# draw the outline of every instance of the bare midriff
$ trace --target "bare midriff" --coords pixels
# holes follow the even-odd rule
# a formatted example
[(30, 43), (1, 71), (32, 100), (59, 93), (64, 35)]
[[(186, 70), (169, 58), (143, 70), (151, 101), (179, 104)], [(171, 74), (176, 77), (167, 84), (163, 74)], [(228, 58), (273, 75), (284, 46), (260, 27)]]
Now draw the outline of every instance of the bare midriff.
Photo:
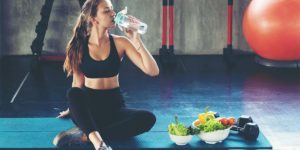
[(118, 75), (115, 76), (106, 78), (89, 78), (85, 77), (85, 85), (87, 88), (103, 90), (106, 89), (113, 89), (119, 87), (119, 84)]

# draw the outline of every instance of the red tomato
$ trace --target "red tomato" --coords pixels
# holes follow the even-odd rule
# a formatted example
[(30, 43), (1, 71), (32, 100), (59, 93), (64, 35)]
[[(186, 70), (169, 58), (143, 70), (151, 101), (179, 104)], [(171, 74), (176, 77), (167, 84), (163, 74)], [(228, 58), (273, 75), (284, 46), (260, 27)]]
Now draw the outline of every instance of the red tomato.
[(225, 118), (219, 118), (219, 120), (221, 123), (221, 124), (225, 126), (228, 125), (228, 120)]
[(230, 125), (234, 125), (236, 123), (236, 119), (233, 117), (228, 117), (230, 118), (227, 118), (229, 126)]

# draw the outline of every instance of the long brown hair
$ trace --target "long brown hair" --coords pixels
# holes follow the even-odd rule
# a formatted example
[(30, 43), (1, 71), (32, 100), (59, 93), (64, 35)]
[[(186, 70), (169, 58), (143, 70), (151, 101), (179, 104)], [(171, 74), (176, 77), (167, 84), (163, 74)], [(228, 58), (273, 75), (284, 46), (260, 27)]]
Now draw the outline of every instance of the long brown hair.
[(89, 38), (92, 25), (91, 20), (92, 17), (96, 17), (98, 4), (103, 0), (86, 0), (81, 10), (81, 12), (73, 29), (73, 34), (71, 39), (68, 43), (66, 49), (66, 58), (63, 67), (64, 71), (67, 72), (67, 76), (73, 75), (72, 74), (74, 70), (79, 70), (79, 65), (81, 62), (84, 44), (87, 44), (88, 38)]

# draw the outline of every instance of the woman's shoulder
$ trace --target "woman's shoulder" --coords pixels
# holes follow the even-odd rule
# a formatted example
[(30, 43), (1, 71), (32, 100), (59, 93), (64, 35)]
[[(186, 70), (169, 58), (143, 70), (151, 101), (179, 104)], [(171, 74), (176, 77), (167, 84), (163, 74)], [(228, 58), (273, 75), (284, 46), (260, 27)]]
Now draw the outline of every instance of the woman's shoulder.
[(124, 52), (124, 51), (128, 46), (130, 43), (129, 39), (125, 36), (115, 35), (111, 34), (112, 38), (113, 37), (115, 45), (117, 49), (118, 50)]
[(118, 35), (112, 34), (111, 35), (116, 43), (118, 43), (122, 44), (120, 43), (124, 44), (129, 42), (129, 39), (125, 36)]

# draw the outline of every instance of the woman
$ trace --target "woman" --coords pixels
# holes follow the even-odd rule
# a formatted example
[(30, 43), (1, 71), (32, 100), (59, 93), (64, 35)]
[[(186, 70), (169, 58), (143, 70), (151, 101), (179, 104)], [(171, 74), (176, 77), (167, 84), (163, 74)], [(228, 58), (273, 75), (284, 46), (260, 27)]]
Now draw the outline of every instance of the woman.
[(155, 116), (150, 112), (142, 110), (130, 109), (126, 108), (124, 104), (119, 85), (118, 76), (121, 61), (125, 53), (132, 62), (146, 74), (152, 76), (157, 76), (159, 73), (159, 69), (154, 59), (144, 45), (139, 34), (134, 31), (126, 29), (124, 32), (127, 37), (114, 35), (110, 35), (108, 30), (116, 26), (114, 20), (115, 14), (112, 4), (110, 0), (87, 0), (82, 9), (76, 25), (74, 28), (74, 32), (73, 36), (68, 44), (66, 51), (66, 59), (64, 63), (64, 69), (69, 76), (73, 76), (72, 88), (68, 91), (67, 95), (69, 106), (69, 112), (73, 121), (85, 134), (91, 142), (96, 150), (107, 148), (102, 138), (116, 138), (131, 137), (150, 130), (154, 124), (156, 120)]

